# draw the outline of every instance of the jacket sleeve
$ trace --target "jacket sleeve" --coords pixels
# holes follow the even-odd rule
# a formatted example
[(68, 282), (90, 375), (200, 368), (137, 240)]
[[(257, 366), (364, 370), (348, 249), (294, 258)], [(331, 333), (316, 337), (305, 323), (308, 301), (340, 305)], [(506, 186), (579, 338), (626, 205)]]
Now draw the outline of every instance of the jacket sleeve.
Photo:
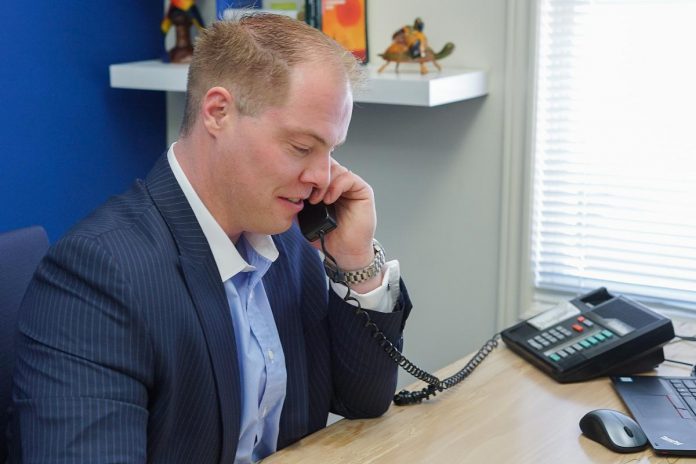
[[(366, 319), (364, 315), (356, 314), (356, 308), (346, 303), (333, 292), (329, 294), (329, 322), (331, 341), (331, 351), (333, 370), (334, 395), (332, 408), (333, 412), (348, 418), (367, 418), (382, 415), (389, 407), (396, 389), (398, 367), (386, 353), (373, 336), (374, 330), (365, 326)], [(400, 350), (403, 344), (402, 336), (404, 325), (412, 306), (404, 282), (400, 281), (400, 294), (393, 311), (388, 313), (365, 310), (371, 319), (390, 342)]]
[(23, 301), (18, 325), (17, 358), (14, 377), (12, 435), (21, 438), (21, 445), (13, 439), (11, 455), (25, 463), (51, 462), (56, 463), (85, 462), (146, 462), (148, 388), (151, 384), (152, 351), (144, 324), (135, 313), (129, 286), (116, 261), (92, 238), (72, 236), (59, 242), (41, 263)]

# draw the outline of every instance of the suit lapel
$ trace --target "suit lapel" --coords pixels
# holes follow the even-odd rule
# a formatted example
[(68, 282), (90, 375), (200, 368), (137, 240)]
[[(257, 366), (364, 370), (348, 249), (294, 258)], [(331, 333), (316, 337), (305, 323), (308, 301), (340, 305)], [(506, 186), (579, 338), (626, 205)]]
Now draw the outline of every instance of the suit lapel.
[(235, 456), (239, 435), (239, 419), (241, 415), (239, 369), (232, 321), (223, 284), (209, 246), (192, 210), (172, 172), (165, 155), (157, 163), (146, 180), (146, 185), (155, 204), (167, 223), (179, 250), (182, 271), (191, 296), (204, 334), (214, 373), (222, 423), (222, 450), (220, 462), (232, 462)]
[(239, 370), (232, 322), (226, 298), (215, 263), (201, 262), (182, 254), (180, 258), (183, 272), (197, 312), (206, 339), (215, 377), (223, 425), (222, 450), (221, 462), (232, 462), (236, 453), (236, 445), (239, 439), (240, 427), (239, 420), (241, 416)]
[(286, 396), (281, 416), (279, 429), (278, 446), (283, 447), (308, 433), (309, 411), (307, 359), (305, 349), (301, 316), (296, 309), (299, 305), (296, 300), (300, 298), (299, 289), (288, 287), (288, 276), (296, 275), (300, 272), (298, 263), (293, 263), (282, 240), (279, 236), (274, 236), (275, 242), (280, 254), (278, 260), (273, 264), (264, 278), (264, 285), (274, 317), (285, 358), (287, 375)]

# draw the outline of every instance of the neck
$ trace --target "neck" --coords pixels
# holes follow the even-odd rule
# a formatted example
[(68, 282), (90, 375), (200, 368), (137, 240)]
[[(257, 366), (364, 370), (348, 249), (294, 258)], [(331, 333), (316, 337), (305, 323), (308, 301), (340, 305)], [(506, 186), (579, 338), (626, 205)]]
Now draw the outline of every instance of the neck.
[(206, 140), (194, 135), (179, 138), (174, 147), (174, 155), (186, 177), (200, 199), (216, 221), (233, 243), (237, 244), (241, 236), (241, 231), (236, 231), (231, 225), (231, 220), (227, 209), (222, 207), (220, 198), (214, 194), (215, 179), (213, 175), (214, 165), (208, 158), (211, 152)]

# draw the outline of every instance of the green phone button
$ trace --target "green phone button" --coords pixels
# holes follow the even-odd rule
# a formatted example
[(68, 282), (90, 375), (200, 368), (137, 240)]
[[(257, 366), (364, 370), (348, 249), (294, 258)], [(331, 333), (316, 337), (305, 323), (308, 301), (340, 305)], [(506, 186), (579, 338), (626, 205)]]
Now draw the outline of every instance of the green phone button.
[(606, 339), (606, 337), (600, 333), (597, 333), (594, 337), (601, 342), (605, 341)]
[(558, 355), (554, 353), (548, 356), (554, 361), (557, 362), (561, 360), (561, 357)]
[(610, 338), (614, 336), (614, 334), (612, 332), (606, 329), (605, 329), (601, 332), (605, 337)]
[(588, 348), (592, 346), (591, 343), (586, 340), (582, 340), (579, 342), (584, 348)]

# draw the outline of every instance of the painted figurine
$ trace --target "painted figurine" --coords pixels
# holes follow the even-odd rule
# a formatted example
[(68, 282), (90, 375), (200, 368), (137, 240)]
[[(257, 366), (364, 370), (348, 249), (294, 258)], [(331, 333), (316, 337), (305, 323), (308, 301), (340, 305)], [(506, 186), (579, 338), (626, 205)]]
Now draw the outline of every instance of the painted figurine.
[(166, 35), (172, 25), (174, 25), (176, 34), (175, 46), (168, 51), (169, 61), (175, 63), (186, 63), (190, 62), (193, 52), (193, 47), (190, 32), (190, 28), (194, 25), (198, 28), (203, 28), (204, 26), (200, 13), (195, 3), (195, 0), (171, 0), (169, 7), (165, 16), (161, 23), (161, 32)]
[(392, 62), (396, 62), (397, 73), (400, 63), (420, 63), (420, 74), (427, 74), (428, 70), (425, 63), (432, 62), (439, 71), (441, 67), (437, 61), (451, 54), (454, 49), (454, 44), (448, 41), (440, 52), (436, 53), (429, 47), (427, 38), (423, 32), (424, 24), (421, 18), (417, 18), (414, 22), (413, 26), (405, 26), (396, 31), (392, 37), (392, 43), (385, 52), (379, 55), (386, 61), (378, 70), (379, 74)]

